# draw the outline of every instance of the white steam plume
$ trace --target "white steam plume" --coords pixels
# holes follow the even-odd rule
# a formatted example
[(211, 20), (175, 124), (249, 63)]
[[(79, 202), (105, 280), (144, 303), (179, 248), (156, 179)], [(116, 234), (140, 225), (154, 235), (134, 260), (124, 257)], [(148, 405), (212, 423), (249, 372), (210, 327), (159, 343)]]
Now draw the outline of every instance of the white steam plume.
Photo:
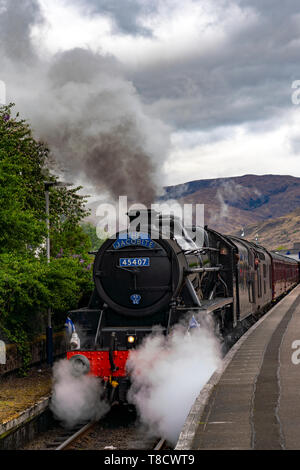
[(68, 360), (64, 359), (58, 362), (54, 365), (53, 374), (54, 382), (53, 391), (50, 408), (54, 415), (62, 424), (65, 428), (71, 428), (86, 421), (99, 419), (108, 412), (109, 406), (106, 402), (99, 400), (103, 389), (98, 378), (87, 375), (83, 375), (78, 377), (73, 376), (71, 363)]
[(170, 336), (166, 337), (159, 333), (147, 337), (141, 347), (131, 352), (127, 365), (131, 374), (132, 386), (129, 392), (129, 400), (136, 405), (141, 421), (149, 430), (152, 435), (164, 437), (172, 443), (176, 443), (189, 411), (200, 391), (218, 366), (221, 359), (221, 350), (219, 342), (210, 328), (206, 325), (191, 329), (189, 333), (184, 325), (177, 325)]

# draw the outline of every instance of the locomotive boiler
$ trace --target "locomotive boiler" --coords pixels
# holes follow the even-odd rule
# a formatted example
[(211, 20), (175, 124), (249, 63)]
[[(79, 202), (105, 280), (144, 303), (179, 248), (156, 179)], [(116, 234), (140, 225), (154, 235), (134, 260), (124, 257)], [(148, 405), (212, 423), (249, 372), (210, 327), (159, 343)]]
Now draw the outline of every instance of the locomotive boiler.
[[(145, 337), (158, 328), (167, 336), (174, 325), (183, 319), (190, 319), (196, 314), (198, 319), (209, 317), (213, 319), (216, 332), (223, 337), (237, 328), (247, 317), (259, 315), (280, 295), (286, 292), (298, 282), (299, 276), (298, 262), (278, 255), (273, 255), (263, 248), (243, 239), (223, 235), (207, 227), (183, 227), (178, 218), (148, 211), (137, 226), (139, 212), (129, 213), (130, 223), (129, 228), (106, 240), (95, 255), (93, 276), (95, 288), (87, 307), (69, 313), (69, 317), (74, 324), (81, 343), (73, 342), (67, 356), (77, 374), (89, 373), (101, 378), (110, 401), (126, 402), (130, 379), (126, 370), (126, 363), (131, 349), (137, 347)], [(281, 275), (283, 287), (279, 292), (277, 283)]]

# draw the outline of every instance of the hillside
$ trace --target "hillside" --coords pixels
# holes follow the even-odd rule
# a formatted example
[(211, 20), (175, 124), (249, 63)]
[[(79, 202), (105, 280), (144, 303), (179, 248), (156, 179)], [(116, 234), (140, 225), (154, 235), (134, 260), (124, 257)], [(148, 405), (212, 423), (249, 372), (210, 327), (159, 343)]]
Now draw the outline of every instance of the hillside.
[(231, 233), (258, 222), (280, 217), (293, 211), (300, 207), (300, 178), (281, 175), (247, 175), (239, 177), (195, 181), (184, 184), (166, 188), (166, 194), (165, 199), (176, 199), (183, 203), (200, 203), (205, 204), (205, 223), (219, 231), (226, 233)]
[[(258, 236), (259, 244), (260, 244), (271, 250), (279, 249), (279, 247), (287, 249), (288, 248), (292, 248), (295, 242), (300, 242), (300, 207), (297, 210), (278, 218), (266, 220), (266, 221), (250, 225), (244, 228), (245, 238), (254, 242), (257, 234)], [(240, 236), (242, 232), (238, 231), (233, 234)]]

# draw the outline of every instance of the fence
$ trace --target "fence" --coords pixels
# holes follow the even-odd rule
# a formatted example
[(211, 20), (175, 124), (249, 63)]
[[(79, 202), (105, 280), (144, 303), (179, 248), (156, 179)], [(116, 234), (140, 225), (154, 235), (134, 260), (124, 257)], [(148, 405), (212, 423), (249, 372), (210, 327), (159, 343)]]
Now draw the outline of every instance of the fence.
[[(6, 344), (6, 364), (0, 364), (0, 376), (9, 372), (11, 372), (20, 368), (22, 364), (22, 358), (15, 344)], [(37, 338), (30, 344), (32, 361), (31, 359), (31, 365), (42, 363), (46, 361), (46, 336), (43, 335)], [(58, 357), (64, 355), (66, 352), (66, 344), (64, 331), (53, 335), (53, 351), (54, 357)]]

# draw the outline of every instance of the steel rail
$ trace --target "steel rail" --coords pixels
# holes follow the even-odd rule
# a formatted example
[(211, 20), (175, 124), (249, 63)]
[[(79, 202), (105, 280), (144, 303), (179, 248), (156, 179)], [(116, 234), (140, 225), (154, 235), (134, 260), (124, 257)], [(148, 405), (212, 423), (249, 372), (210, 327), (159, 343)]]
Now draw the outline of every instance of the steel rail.
[(161, 450), (164, 445), (166, 442), (166, 441), (163, 437), (156, 445), (154, 448), (154, 450), (158, 450), (157, 451)]
[(60, 451), (58, 450), (63, 450), (66, 448), (79, 437), (91, 428), (96, 424), (96, 421), (91, 421), (93, 422), (90, 422), (84, 426), (58, 446), (55, 450)]

